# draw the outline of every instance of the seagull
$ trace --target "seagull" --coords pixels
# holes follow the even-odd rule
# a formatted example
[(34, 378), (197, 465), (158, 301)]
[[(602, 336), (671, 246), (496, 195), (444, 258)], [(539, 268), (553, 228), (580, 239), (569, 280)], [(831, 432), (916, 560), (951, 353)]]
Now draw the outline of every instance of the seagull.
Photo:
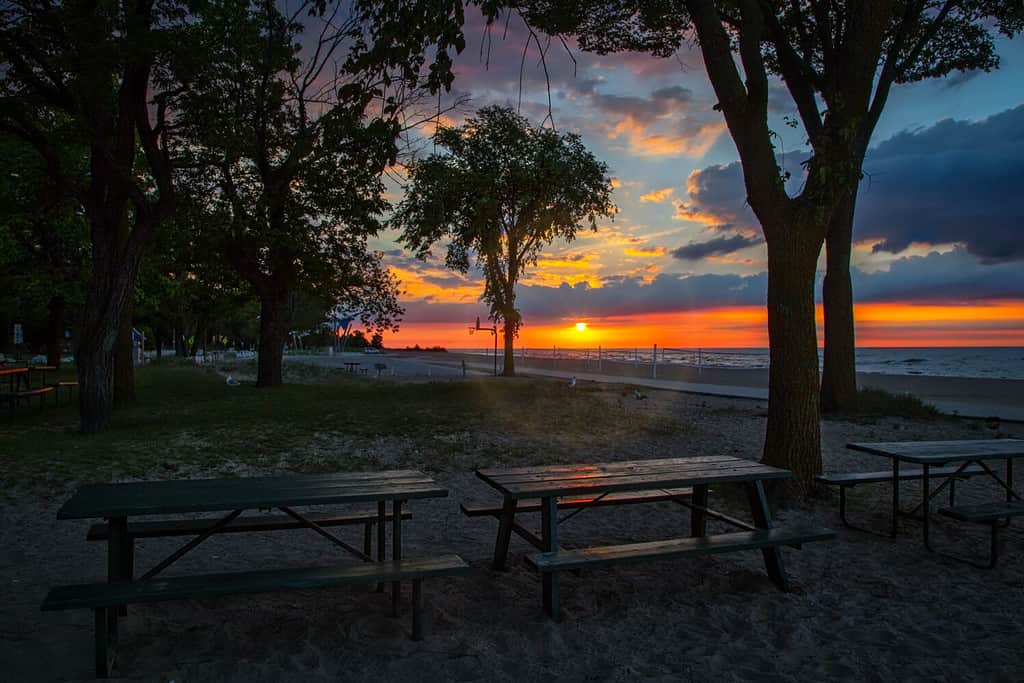
[(577, 378), (574, 376), (572, 376), (570, 382), (569, 381), (568, 386), (569, 388), (573, 388), (575, 387), (577, 382)]

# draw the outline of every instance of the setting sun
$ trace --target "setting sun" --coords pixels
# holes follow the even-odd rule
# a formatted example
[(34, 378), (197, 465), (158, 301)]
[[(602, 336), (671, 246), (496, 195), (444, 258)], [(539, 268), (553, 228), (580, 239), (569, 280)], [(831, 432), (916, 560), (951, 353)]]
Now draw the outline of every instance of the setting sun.
[(578, 322), (575, 324), (575, 328), (577, 332), (582, 332), (586, 331), (588, 327), (587, 323), (583, 322)]

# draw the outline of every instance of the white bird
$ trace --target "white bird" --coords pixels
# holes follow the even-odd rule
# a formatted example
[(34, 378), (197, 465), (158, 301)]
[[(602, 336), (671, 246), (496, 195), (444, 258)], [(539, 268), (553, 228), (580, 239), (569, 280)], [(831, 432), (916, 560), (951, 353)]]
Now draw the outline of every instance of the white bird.
[(577, 382), (577, 378), (574, 376), (572, 376), (570, 381), (568, 385), (570, 389), (575, 387)]
[(228, 375), (226, 379), (226, 384), (229, 386), (239, 386), (240, 384), (241, 383), (230, 375)]
[(647, 398), (646, 395), (642, 394), (638, 389), (634, 389), (633, 394), (634, 398), (638, 400), (642, 400)]

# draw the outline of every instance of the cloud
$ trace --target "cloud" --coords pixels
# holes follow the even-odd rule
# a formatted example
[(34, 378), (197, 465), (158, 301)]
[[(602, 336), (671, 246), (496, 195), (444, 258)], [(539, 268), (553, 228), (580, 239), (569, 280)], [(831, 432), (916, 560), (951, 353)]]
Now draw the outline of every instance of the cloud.
[(673, 188), (669, 187), (653, 191), (647, 194), (641, 195), (640, 200), (642, 202), (660, 203), (666, 201), (673, 193)]
[(966, 248), (961, 247), (945, 253), (933, 252), (926, 255), (899, 258), (892, 262), (887, 270), (868, 273), (855, 268), (851, 270), (856, 301), (885, 302), (905, 301), (952, 302), (981, 302), (993, 300), (1024, 299), (1024, 277), (1020, 277), (1019, 266), (1011, 263), (986, 264), (968, 252)]
[(677, 201), (675, 218), (713, 226), (727, 223), (748, 225), (752, 223), (756, 224), (753, 214), (746, 202), (746, 194), (743, 182), (742, 168), (739, 161), (724, 165), (714, 165), (692, 171), (687, 178), (687, 187), (688, 201)]
[(749, 247), (761, 244), (763, 239), (756, 237), (750, 237), (740, 234), (717, 237), (704, 242), (691, 242), (672, 251), (672, 256), (677, 259), (695, 261), (715, 256), (724, 256)]
[(874, 251), (898, 253), (913, 243), (963, 243), (968, 251), (986, 263), (1024, 260), (1024, 241), (1020, 234), (1022, 207), (1021, 189), (1024, 185), (1024, 105), (976, 122), (946, 119), (926, 129), (901, 132), (870, 150), (865, 163), (866, 177), (861, 184), (854, 229), (855, 238), (859, 240), (878, 239)]
[(667, 254), (667, 249), (664, 247), (657, 246), (653, 247), (627, 247), (624, 252), (626, 256), (638, 258), (643, 258), (660, 257)]

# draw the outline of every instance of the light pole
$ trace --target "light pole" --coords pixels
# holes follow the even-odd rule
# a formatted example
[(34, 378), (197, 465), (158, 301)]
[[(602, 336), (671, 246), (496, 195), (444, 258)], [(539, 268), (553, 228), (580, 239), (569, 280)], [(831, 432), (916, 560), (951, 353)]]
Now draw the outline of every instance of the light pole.
[(493, 375), (497, 377), (497, 336), (498, 330), (495, 324), (490, 327), (481, 327), (480, 318), (477, 316), (475, 327), (470, 327), (469, 330), (471, 336), (475, 331), (489, 331), (493, 336), (494, 340), (493, 363)]

